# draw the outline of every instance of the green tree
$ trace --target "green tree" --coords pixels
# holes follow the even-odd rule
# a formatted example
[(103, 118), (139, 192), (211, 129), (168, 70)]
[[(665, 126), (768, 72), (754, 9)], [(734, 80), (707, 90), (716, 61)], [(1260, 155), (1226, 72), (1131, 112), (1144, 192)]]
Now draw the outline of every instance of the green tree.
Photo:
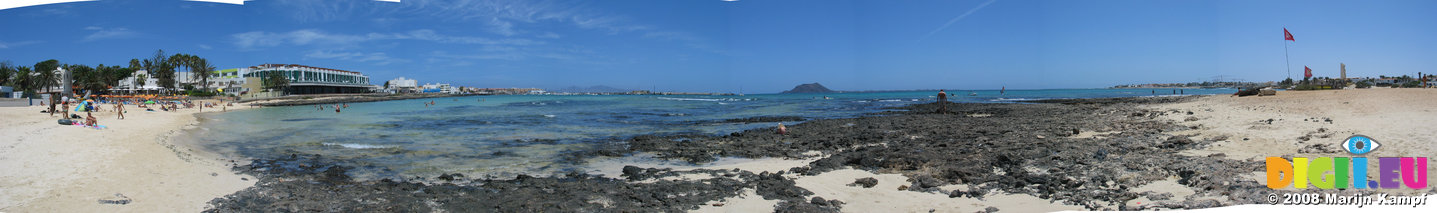
[(92, 67), (84, 65), (65, 65), (66, 69), (70, 71), (74, 85), (84, 91), (88, 91), (92, 94), (96, 94), (103, 90), (104, 86), (102, 82), (101, 75)]
[(140, 63), (145, 70), (156, 79), (158, 86), (166, 89), (170, 89), (174, 88), (173, 68), (172, 66), (171, 59), (161, 50), (157, 50), (152, 58), (144, 60)]
[(102, 64), (96, 69), (101, 69), (103, 74), (106, 75), (104, 79), (107, 86), (112, 88), (120, 85), (120, 81), (134, 74), (134, 69), (118, 66), (109, 66), (107, 67)]
[(145, 86), (146, 82), (146, 80), (148, 76), (144, 74), (137, 74), (136, 77), (133, 82), (135, 86), (135, 88), (140, 88)]
[(0, 86), (13, 86), (12, 83), (13, 83), (12, 78), (14, 78), (16, 74), (15, 72), (17, 71), (10, 61), (4, 61), (0, 63)]
[(284, 76), (276, 72), (270, 72), (264, 79), (262, 83), (265, 88), (273, 90), (280, 90), (282, 91), (287, 88), (289, 84), (289, 80)]
[(211, 91), (209, 89), (208, 81), (211, 77), (213, 71), (217, 68), (206, 61), (208, 60), (195, 56), (191, 56), (188, 61), (187, 66), (190, 70), (192, 78), (199, 81), (202, 86), (201, 87), (203, 91), (207, 92)]
[(52, 59), (50, 60), (43, 61), (34, 65), (34, 71), (38, 74), (32, 83), (34, 88), (44, 88), (47, 93), (53, 92), (51, 87), (58, 86), (61, 77), (57, 72), (60, 65), (57, 60)]
[(12, 85), (15, 85), (17, 90), (24, 92), (28, 95), (34, 93), (34, 81), (35, 77), (33, 71), (28, 67), (23, 66), (19, 66), (15, 68), (16, 72)]

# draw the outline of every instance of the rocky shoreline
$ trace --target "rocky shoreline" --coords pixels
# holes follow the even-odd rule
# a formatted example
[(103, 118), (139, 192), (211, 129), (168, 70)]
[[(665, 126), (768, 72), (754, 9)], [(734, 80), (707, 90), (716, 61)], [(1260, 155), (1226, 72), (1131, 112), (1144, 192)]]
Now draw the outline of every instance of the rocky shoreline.
[[(292, 156), (286, 159), (257, 160), (247, 165), (234, 167), (237, 172), (259, 177), (257, 186), (210, 202), (213, 212), (268, 210), (293, 211), (581, 211), (686, 211), (740, 194), (742, 189), (752, 189), (765, 199), (780, 200), (776, 212), (831, 212), (841, 210), (844, 203), (865, 202), (860, 200), (827, 200), (795, 185), (791, 175), (813, 175), (846, 168), (905, 175), (912, 181), (898, 190), (939, 193), (954, 197), (980, 197), (995, 191), (1029, 195), (1095, 210), (1141, 210), (1146, 206), (1129, 206), (1124, 202), (1142, 197), (1158, 200), (1174, 195), (1133, 192), (1135, 187), (1170, 178), (1198, 193), (1160, 206), (1164, 208), (1201, 208), (1256, 203), (1270, 190), (1244, 174), (1262, 171), (1262, 162), (1179, 155), (1181, 151), (1201, 148), (1214, 141), (1167, 133), (1193, 128), (1159, 118), (1167, 114), (1196, 112), (1154, 111), (1142, 105), (1188, 101), (1194, 97), (1047, 100), (1034, 104), (971, 104), (947, 103), (951, 113), (935, 113), (938, 104), (916, 104), (858, 118), (811, 120), (789, 127), (790, 135), (776, 135), (773, 128), (752, 129), (727, 135), (647, 135), (632, 137), (624, 143), (601, 143), (594, 149), (569, 153), (576, 159), (649, 153), (663, 159), (703, 163), (723, 157), (819, 158), (808, 165), (782, 172), (757, 174), (740, 170), (700, 170), (682, 171), (654, 168), (625, 167), (623, 177), (605, 177), (576, 172), (548, 177), (465, 177), (461, 174), (393, 180), (355, 181), (345, 174), (347, 168), (320, 156)], [(701, 174), (711, 178), (677, 179), (668, 177)], [(939, 186), (964, 183), (968, 188), (947, 190)], [(755, 122), (801, 118), (759, 118)], [(873, 184), (858, 179), (853, 187)], [(1201, 197), (1218, 197), (1224, 199), (1193, 199)]]
[(242, 100), (241, 103), (248, 103), (255, 106), (289, 106), (304, 105), (327, 104), (371, 102), (414, 99), (435, 98), (454, 97), (473, 96), (477, 94), (337, 94), (335, 95), (297, 95), (278, 98), (251, 100)]

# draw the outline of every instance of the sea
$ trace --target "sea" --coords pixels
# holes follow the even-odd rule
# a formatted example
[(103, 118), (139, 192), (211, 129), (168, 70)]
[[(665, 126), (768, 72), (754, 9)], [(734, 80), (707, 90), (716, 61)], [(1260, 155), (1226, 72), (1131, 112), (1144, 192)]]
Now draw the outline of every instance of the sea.
[[(719, 121), (764, 116), (798, 116), (810, 119), (843, 118), (884, 111), (890, 107), (933, 102), (937, 91), (906, 91), (812, 94), (756, 94), (719, 96), (701, 95), (507, 95), (420, 99), (359, 103), (350, 103), (338, 113), (328, 106), (321, 110), (316, 105), (275, 107), (202, 114), (200, 126), (178, 138), (230, 159), (269, 159), (300, 155), (321, 155), (355, 168), (349, 172), (358, 179), (429, 177), (450, 173), (466, 174), (470, 176), (512, 177), (519, 174), (539, 176), (591, 170), (590, 159), (574, 161), (572, 153), (593, 149), (601, 143), (621, 143), (630, 137), (648, 134), (695, 134), (722, 135), (754, 128), (773, 127), (778, 123), (736, 123)], [(1025, 100), (1230, 94), (1236, 89), (1183, 89), (1181, 94), (1172, 94), (1171, 89), (1046, 89), (1042, 90), (950, 90), (950, 101), (968, 103), (1012, 103)], [(635, 154), (629, 161), (663, 161)]]

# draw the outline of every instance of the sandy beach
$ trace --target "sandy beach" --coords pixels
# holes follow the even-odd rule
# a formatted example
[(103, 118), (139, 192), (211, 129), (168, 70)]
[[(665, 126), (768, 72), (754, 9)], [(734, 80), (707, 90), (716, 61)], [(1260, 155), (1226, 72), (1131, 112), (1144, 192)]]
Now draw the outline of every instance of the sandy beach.
[[(1262, 157), (1351, 156), (1332, 144), (1357, 133), (1380, 140), (1379, 156), (1437, 156), (1430, 144), (1437, 129), (1437, 90), (1409, 89), (1365, 89), (1332, 91), (1285, 91), (1276, 96), (1229, 97), (1223, 96), (1069, 100), (1055, 100), (1037, 104), (953, 104), (954, 113), (933, 114), (934, 104), (919, 104), (883, 114), (858, 118), (817, 120), (790, 126), (791, 135), (775, 135), (770, 128), (753, 129), (724, 136), (669, 135), (636, 137), (609, 152), (631, 154), (589, 161), (590, 171), (550, 177), (483, 177), (471, 173), (401, 180), (354, 180), (322, 156), (262, 160), (235, 166), (204, 151), (169, 142), (168, 138), (196, 124), (193, 108), (178, 112), (130, 112), (127, 120), (115, 120), (112, 113), (98, 113), (105, 130), (58, 125), (38, 107), (0, 108), (0, 129), (7, 137), (0, 141), (0, 189), (0, 212), (88, 211), (181, 212), (208, 210), (408, 210), (475, 209), (537, 211), (550, 210), (675, 210), (705, 212), (806, 211), (877, 212), (942, 212), (1185, 209), (1252, 204), (1271, 191), (1262, 186)], [(696, 164), (657, 164), (634, 157), (688, 161)], [(105, 200), (130, 200), (129, 204), (105, 204)], [(274, 169), (298, 164), (299, 170)], [(698, 142), (675, 142), (677, 137)]]
[[(126, 118), (120, 121), (107, 103), (103, 112), (93, 113), (99, 124), (109, 127), (101, 130), (76, 126), (58, 125), (59, 114), (52, 118), (48, 113), (39, 113), (46, 108), (41, 106), (0, 108), (0, 164), (0, 212), (195, 212), (205, 209), (207, 201), (254, 185), (253, 177), (233, 173), (228, 161), (217, 160), (214, 155), (193, 149), (181, 143), (172, 143), (169, 138), (196, 124), (197, 109), (182, 109), (177, 112), (147, 112), (133, 105), (126, 106)], [(220, 110), (205, 108), (206, 113)]]
[[(1261, 161), (1266, 157), (1354, 157), (1338, 145), (1352, 135), (1365, 135), (1378, 141), (1381, 146), (1368, 156), (1397, 157), (1437, 157), (1437, 118), (1437, 89), (1414, 89), (1374, 88), (1370, 89), (1311, 91), (1283, 91), (1275, 96), (1255, 96), (1243, 97), (1211, 96), (1189, 102), (1154, 105), (1155, 110), (1198, 112), (1193, 115), (1174, 113), (1163, 116), (1171, 121), (1199, 127), (1193, 130), (1171, 133), (1175, 135), (1195, 134), (1201, 138), (1217, 141), (1207, 148), (1185, 151), (1184, 155), (1203, 156), (1221, 153), (1227, 158), (1239, 160)], [(1428, 171), (1437, 171), (1437, 164), (1428, 163)], [(1437, 176), (1427, 176), (1428, 183), (1436, 183)], [(1257, 173), (1254, 178), (1263, 178), (1265, 174)]]

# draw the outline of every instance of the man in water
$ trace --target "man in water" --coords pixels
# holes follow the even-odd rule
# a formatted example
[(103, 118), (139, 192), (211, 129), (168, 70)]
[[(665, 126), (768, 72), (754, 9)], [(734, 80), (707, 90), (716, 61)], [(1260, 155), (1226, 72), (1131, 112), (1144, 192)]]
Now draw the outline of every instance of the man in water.
[(946, 113), (947, 111), (946, 105), (947, 99), (947, 95), (945, 91), (941, 89), (940, 88), (940, 92), (937, 95), (937, 102), (936, 102), (939, 106), (938, 113)]

